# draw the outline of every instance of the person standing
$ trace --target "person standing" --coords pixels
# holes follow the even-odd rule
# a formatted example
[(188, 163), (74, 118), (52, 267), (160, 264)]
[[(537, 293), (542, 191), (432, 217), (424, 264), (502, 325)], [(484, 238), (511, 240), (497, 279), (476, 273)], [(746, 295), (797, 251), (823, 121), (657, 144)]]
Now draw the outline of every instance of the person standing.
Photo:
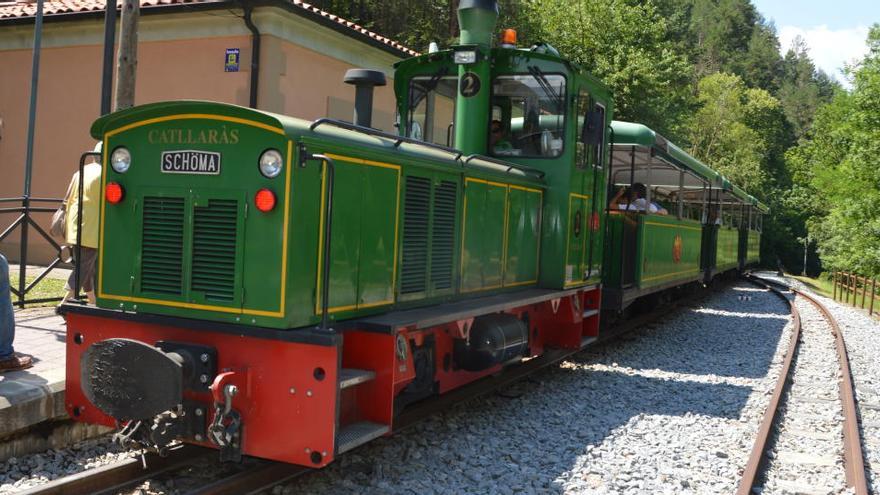
[(8, 262), (4, 256), (0, 253), (0, 372), (21, 370), (32, 366), (32, 357), (14, 352), (13, 345), (15, 325), (11, 297)]
[[(99, 141), (95, 146), (94, 152), (100, 155), (92, 158), (91, 162), (85, 165), (83, 169), (82, 224), (79, 265), (80, 269), (79, 283), (81, 289), (86, 293), (89, 304), (95, 304), (96, 300), (95, 291), (95, 264), (97, 256), (98, 237), (99, 208), (101, 196), (101, 174), (102, 170), (99, 159), (103, 144)], [(72, 177), (66, 202), (66, 240), (76, 254), (79, 205), (79, 189), (80, 185), (79, 170)], [(62, 304), (74, 296), (76, 271), (73, 270), (65, 286), (67, 293), (62, 300)]]

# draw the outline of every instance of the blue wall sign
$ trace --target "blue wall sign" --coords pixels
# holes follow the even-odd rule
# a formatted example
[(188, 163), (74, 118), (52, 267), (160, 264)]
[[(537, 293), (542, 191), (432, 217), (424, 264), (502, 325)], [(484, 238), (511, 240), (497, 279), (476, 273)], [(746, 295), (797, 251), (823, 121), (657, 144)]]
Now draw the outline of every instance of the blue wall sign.
[(225, 72), (239, 72), (240, 54), (240, 49), (236, 48), (227, 48), (225, 58)]

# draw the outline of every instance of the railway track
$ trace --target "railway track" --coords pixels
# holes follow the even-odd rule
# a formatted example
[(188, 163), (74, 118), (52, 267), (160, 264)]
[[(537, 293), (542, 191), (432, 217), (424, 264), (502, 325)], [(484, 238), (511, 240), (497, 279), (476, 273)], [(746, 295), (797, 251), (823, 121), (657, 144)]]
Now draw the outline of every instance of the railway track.
[[(749, 280), (772, 291), (790, 306), (794, 325), (790, 343), (778, 381), (766, 411), (737, 492), (741, 495), (769, 492), (802, 493), (840, 493), (843, 487), (834, 484), (845, 485), (849, 493), (868, 495), (868, 491), (854, 390), (846, 349), (838, 323), (826, 307), (809, 294), (773, 281), (751, 276)], [(795, 300), (789, 298), (783, 291), (788, 291), (810, 304), (821, 317), (810, 320), (799, 311)], [(825, 321), (824, 327), (817, 325), (815, 321)], [(809, 329), (804, 321), (810, 321)]]
[[(132, 493), (149, 480), (175, 477), (176, 473), (203, 469), (216, 469), (216, 475), (211, 479), (192, 487), (175, 486), (175, 492), (196, 495), (238, 495), (262, 493), (274, 486), (315, 471), (310, 468), (250, 458), (239, 464), (219, 464), (214, 461), (216, 450), (182, 444), (165, 458), (150, 454), (64, 477), (20, 493), (23, 495), (112, 495)], [(396, 419), (394, 432), (399, 432), (434, 414), (447, 409), (455, 404), (490, 393), (556, 363), (580, 351), (550, 350), (543, 355), (525, 362), (499, 375), (489, 377), (436, 398), (423, 401), (410, 407)], [(711, 288), (691, 294), (650, 312), (621, 322), (606, 330), (596, 344), (607, 341), (674, 313), (678, 310), (698, 303), (712, 294)], [(725, 290), (726, 283), (715, 290)]]

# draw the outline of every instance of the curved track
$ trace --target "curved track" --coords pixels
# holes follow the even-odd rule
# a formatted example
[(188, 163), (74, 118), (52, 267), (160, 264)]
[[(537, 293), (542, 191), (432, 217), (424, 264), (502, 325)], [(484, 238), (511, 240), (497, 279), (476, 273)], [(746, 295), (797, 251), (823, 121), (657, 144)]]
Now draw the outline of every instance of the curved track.
[[(774, 446), (780, 438), (779, 427), (785, 400), (790, 399), (788, 391), (795, 370), (792, 365), (799, 353), (799, 345), (802, 341), (802, 318), (794, 302), (783, 293), (783, 289), (801, 297), (813, 305), (827, 322), (835, 343), (839, 369), (839, 403), (843, 420), (842, 428), (843, 434), (842, 454), (846, 485), (855, 495), (868, 495), (868, 491), (853, 384), (846, 349), (838, 323), (826, 307), (809, 294), (770, 280), (749, 276), (749, 280), (774, 292), (790, 306), (794, 325), (790, 345), (776, 386), (766, 411), (737, 493), (741, 495), (763, 491)], [(775, 439), (773, 433), (777, 429), (777, 435)]]

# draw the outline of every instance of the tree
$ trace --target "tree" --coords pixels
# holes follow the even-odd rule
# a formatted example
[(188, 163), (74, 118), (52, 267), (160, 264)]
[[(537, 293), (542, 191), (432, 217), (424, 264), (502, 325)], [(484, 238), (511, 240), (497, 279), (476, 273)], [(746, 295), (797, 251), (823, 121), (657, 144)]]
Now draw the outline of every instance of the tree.
[(769, 177), (768, 164), (774, 155), (781, 152), (780, 145), (776, 140), (778, 134), (774, 127), (780, 125), (784, 119), (779, 102), (765, 90), (747, 87), (740, 77), (732, 74), (718, 73), (706, 77), (699, 81), (697, 99), (699, 106), (688, 124), (686, 135), (691, 145), (691, 154), (709, 164), (733, 182), (750, 191), (760, 191), (767, 185)]
[(669, 38), (666, 21), (650, 1), (636, 2), (621, 0), (534, 0), (530, 5), (532, 17), (540, 20), (540, 30), (546, 39), (568, 58), (582, 66), (612, 88), (615, 96), (616, 118), (641, 122), (667, 135), (674, 136), (679, 122), (688, 110), (690, 95), (689, 85), (691, 70), (686, 58)]
[(799, 146), (790, 150), (787, 157), (798, 185), (792, 198), (794, 204), (810, 214), (807, 223), (810, 232), (816, 240), (823, 263), (831, 268), (853, 270), (870, 275), (880, 274), (880, 164), (880, 25), (875, 24), (870, 31), (868, 40), (869, 52), (859, 65), (852, 69), (854, 85), (852, 93), (837, 92), (831, 103), (819, 108), (812, 126), (806, 133)]

